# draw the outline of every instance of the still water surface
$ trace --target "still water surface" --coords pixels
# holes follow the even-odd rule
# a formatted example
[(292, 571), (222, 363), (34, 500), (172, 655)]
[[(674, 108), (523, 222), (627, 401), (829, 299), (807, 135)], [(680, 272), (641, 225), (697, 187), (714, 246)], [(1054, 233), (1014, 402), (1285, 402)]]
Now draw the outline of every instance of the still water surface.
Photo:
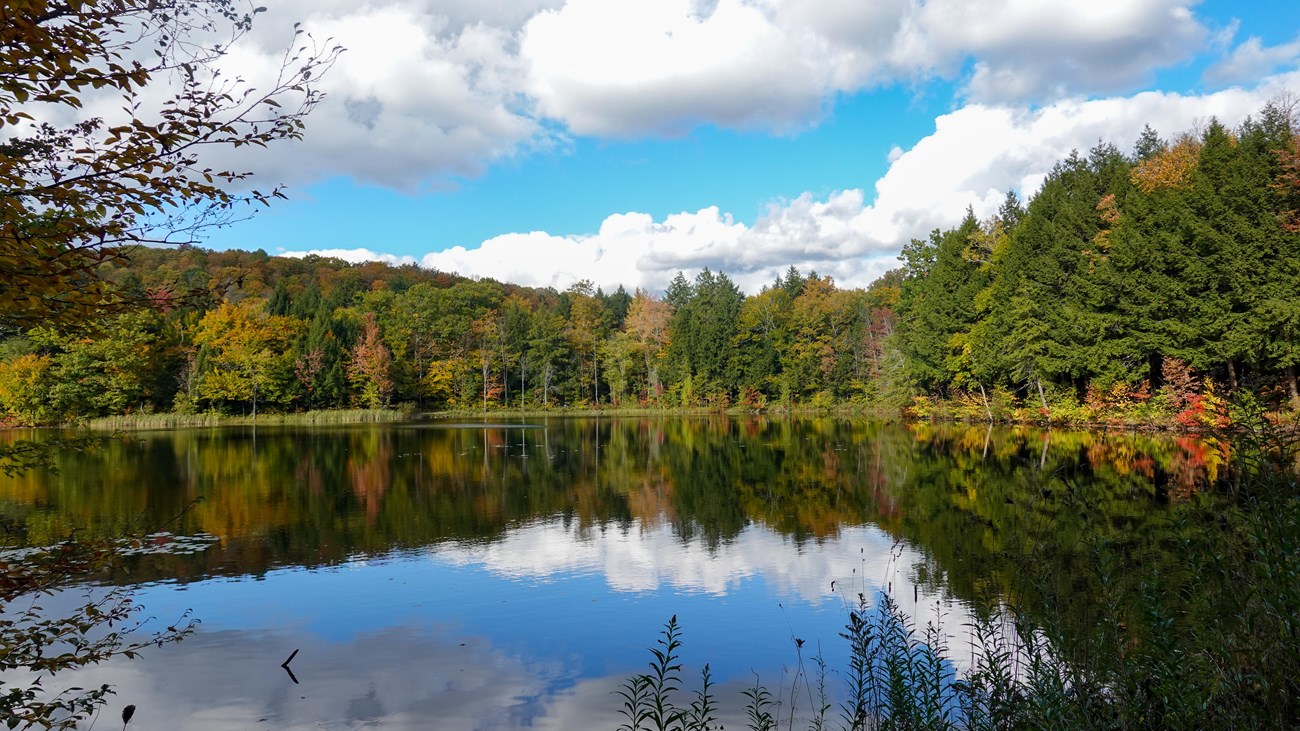
[[(147, 614), (168, 622), (189, 608), (203, 623), (189, 640), (81, 673), (77, 684), (112, 683), (119, 691), (108, 713), (129, 702), (138, 707), (131, 729), (328, 728), (442, 729), (613, 728), (619, 724), (615, 691), (627, 675), (643, 670), (660, 626), (675, 614), (685, 629), (687, 688), (708, 661), (732, 728), (755, 673), (774, 688), (787, 682), (799, 661), (792, 638), (805, 639), (804, 658), (819, 647), (833, 671), (847, 656), (838, 635), (848, 607), (888, 589), (918, 622), (940, 621), (959, 670), (971, 608), (1007, 598), (1034, 606), (1017, 559), (1032, 551), (1044, 574), (1080, 584), (1077, 612), (1089, 602), (1083, 545), (1160, 533), (1169, 504), (1183, 500), (1220, 466), (1218, 447), (1195, 439), (961, 426), (901, 425), (816, 419), (714, 418), (535, 419), (525, 423), (420, 423), (350, 427), (205, 429), (147, 433), (88, 454), (62, 455), (58, 470), (0, 479), (0, 511), (24, 527), (30, 545), (49, 545), (75, 528), (104, 535), (167, 525), (154, 553), (131, 558), (112, 581), (134, 586)], [(173, 536), (201, 538), (202, 551), (176, 552)], [(296, 648), (292, 679), (279, 665)]]

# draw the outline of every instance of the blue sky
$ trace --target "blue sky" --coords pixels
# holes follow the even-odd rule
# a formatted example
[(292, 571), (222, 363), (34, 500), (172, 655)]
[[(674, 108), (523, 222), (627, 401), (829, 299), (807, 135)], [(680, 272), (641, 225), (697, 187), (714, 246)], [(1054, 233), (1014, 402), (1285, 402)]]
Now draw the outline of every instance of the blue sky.
[(658, 290), (679, 270), (721, 269), (751, 292), (791, 265), (833, 275), (843, 286), (863, 286), (891, 266), (904, 241), (958, 220), (968, 206), (987, 216), (1009, 188), (1029, 197), (1055, 159), (1104, 138), (1127, 148), (1146, 122), (1168, 137), (1215, 116), (1234, 124), (1283, 90), (1300, 91), (1300, 3), (1167, 0), (1080, 3), (1076, 0), (621, 0), (377, 0), (365, 6), (343, 0), (283, 0), (273, 7), (236, 61), (251, 79), (269, 64), (286, 27), (297, 19), (318, 36), (331, 36), (349, 49), (322, 83), (330, 98), (312, 114), (304, 141), (237, 160), (266, 180), (287, 182), (290, 201), (208, 237), (207, 245), (416, 262), (439, 269), (562, 289), (578, 279)]

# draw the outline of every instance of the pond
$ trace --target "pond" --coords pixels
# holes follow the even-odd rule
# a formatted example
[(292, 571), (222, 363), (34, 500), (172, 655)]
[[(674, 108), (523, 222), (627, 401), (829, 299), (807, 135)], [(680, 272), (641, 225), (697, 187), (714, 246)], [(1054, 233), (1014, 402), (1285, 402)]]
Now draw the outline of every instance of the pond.
[[(111, 537), (139, 529), (154, 534), (107, 582), (136, 587), (136, 600), (164, 626), (188, 610), (202, 622), (193, 636), (127, 661), (105, 663), (58, 682), (115, 685), (105, 724), (128, 702), (137, 707), (131, 729), (325, 728), (478, 729), (618, 727), (619, 684), (644, 668), (664, 623), (675, 615), (683, 628), (686, 687), (694, 688), (707, 661), (727, 720), (734, 719), (755, 676), (779, 691), (821, 651), (832, 695), (843, 685), (845, 610), (888, 591), (919, 626), (936, 622), (950, 649), (966, 647), (972, 611), (1009, 598), (1037, 613), (1035, 576), (1076, 585), (1075, 601), (1050, 606), (1056, 620), (1086, 617), (1094, 600), (1087, 545), (1159, 538), (1171, 506), (1188, 499), (1221, 468), (1222, 448), (1194, 438), (820, 419), (722, 418), (541, 418), (513, 423), (414, 423), (347, 427), (199, 429), (144, 433), (57, 458), (57, 469), (0, 479), (0, 511), (28, 545), (49, 545), (77, 531)], [(297, 650), (288, 672), (280, 664)]]

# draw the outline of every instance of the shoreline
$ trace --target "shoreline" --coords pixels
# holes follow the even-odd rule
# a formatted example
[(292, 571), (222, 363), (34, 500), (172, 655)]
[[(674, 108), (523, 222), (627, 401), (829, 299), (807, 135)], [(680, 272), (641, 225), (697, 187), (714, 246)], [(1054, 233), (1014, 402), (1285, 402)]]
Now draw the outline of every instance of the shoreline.
[[(754, 409), (746, 407), (715, 408), (639, 407), (512, 409), (456, 409), (424, 411), (413, 408), (327, 410), (249, 415), (159, 413), (102, 417), (80, 423), (51, 425), (55, 428), (82, 428), (94, 431), (140, 431), (206, 427), (250, 426), (310, 426), (347, 425), (447, 419), (475, 420), (480, 419), (659, 417), (818, 417), (857, 419), (890, 422), (980, 425), (1006, 427), (1058, 428), (1112, 432), (1202, 434), (1216, 430), (1210, 425), (1188, 426), (1168, 416), (1150, 420), (1119, 416), (1102, 419), (1018, 419), (1004, 414), (992, 419), (950, 413), (910, 414), (882, 406), (860, 405), (843, 405), (831, 407), (787, 407)], [(1269, 419), (1296, 417), (1292, 411), (1262, 412)]]
[(315, 426), (397, 422), (411, 418), (410, 413), (394, 409), (352, 409), (348, 410), (316, 410), (301, 412), (259, 414), (255, 417), (250, 415), (228, 415), (212, 413), (193, 414), (165, 413), (109, 416), (92, 419), (80, 424), (64, 424), (63, 427), (80, 427), (95, 431), (139, 431), (205, 427), (248, 426)]

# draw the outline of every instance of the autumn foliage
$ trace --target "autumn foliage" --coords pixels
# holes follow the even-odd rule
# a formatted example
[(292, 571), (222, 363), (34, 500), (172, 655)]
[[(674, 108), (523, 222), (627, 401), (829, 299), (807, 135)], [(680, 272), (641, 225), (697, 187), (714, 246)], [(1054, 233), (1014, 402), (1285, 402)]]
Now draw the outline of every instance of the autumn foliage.
[(1282, 223), (1285, 230), (1291, 233), (1300, 233), (1300, 132), (1292, 137), (1290, 146), (1278, 151), (1280, 171), (1272, 187), (1283, 201)]
[(1192, 135), (1184, 135), (1165, 149), (1134, 166), (1131, 173), (1132, 183), (1141, 191), (1148, 194), (1162, 188), (1184, 188), (1189, 184), (1191, 175), (1197, 164), (1202, 144)]
[(363, 405), (373, 408), (387, 407), (392, 392), (393, 384), (390, 374), (392, 356), (387, 346), (383, 343), (374, 313), (366, 313), (362, 324), (360, 337), (351, 352), (351, 356), (348, 366), (348, 375), (359, 388), (359, 399)]
[[(191, 242), (200, 230), (240, 215), (240, 204), (263, 203), (282, 195), (278, 188), (236, 194), (229, 185), (248, 179), (248, 173), (205, 164), (206, 149), (264, 145), (301, 136), (305, 117), (321, 98), (311, 84), (335, 59), (339, 50), (294, 42), (305, 50), (286, 53), (281, 77), (257, 90), (239, 79), (222, 79), (218, 61), (250, 30), (255, 9), (244, 12), (231, 0), (11, 0), (0, 9), (0, 215), (0, 323), (75, 325), (128, 302), (101, 277), (101, 265), (127, 259), (134, 244)], [(93, 97), (97, 108), (121, 108), (113, 118), (83, 116), (61, 127), (40, 120), (78, 114)], [(155, 98), (162, 91), (162, 101), (145, 101), (146, 86)]]

